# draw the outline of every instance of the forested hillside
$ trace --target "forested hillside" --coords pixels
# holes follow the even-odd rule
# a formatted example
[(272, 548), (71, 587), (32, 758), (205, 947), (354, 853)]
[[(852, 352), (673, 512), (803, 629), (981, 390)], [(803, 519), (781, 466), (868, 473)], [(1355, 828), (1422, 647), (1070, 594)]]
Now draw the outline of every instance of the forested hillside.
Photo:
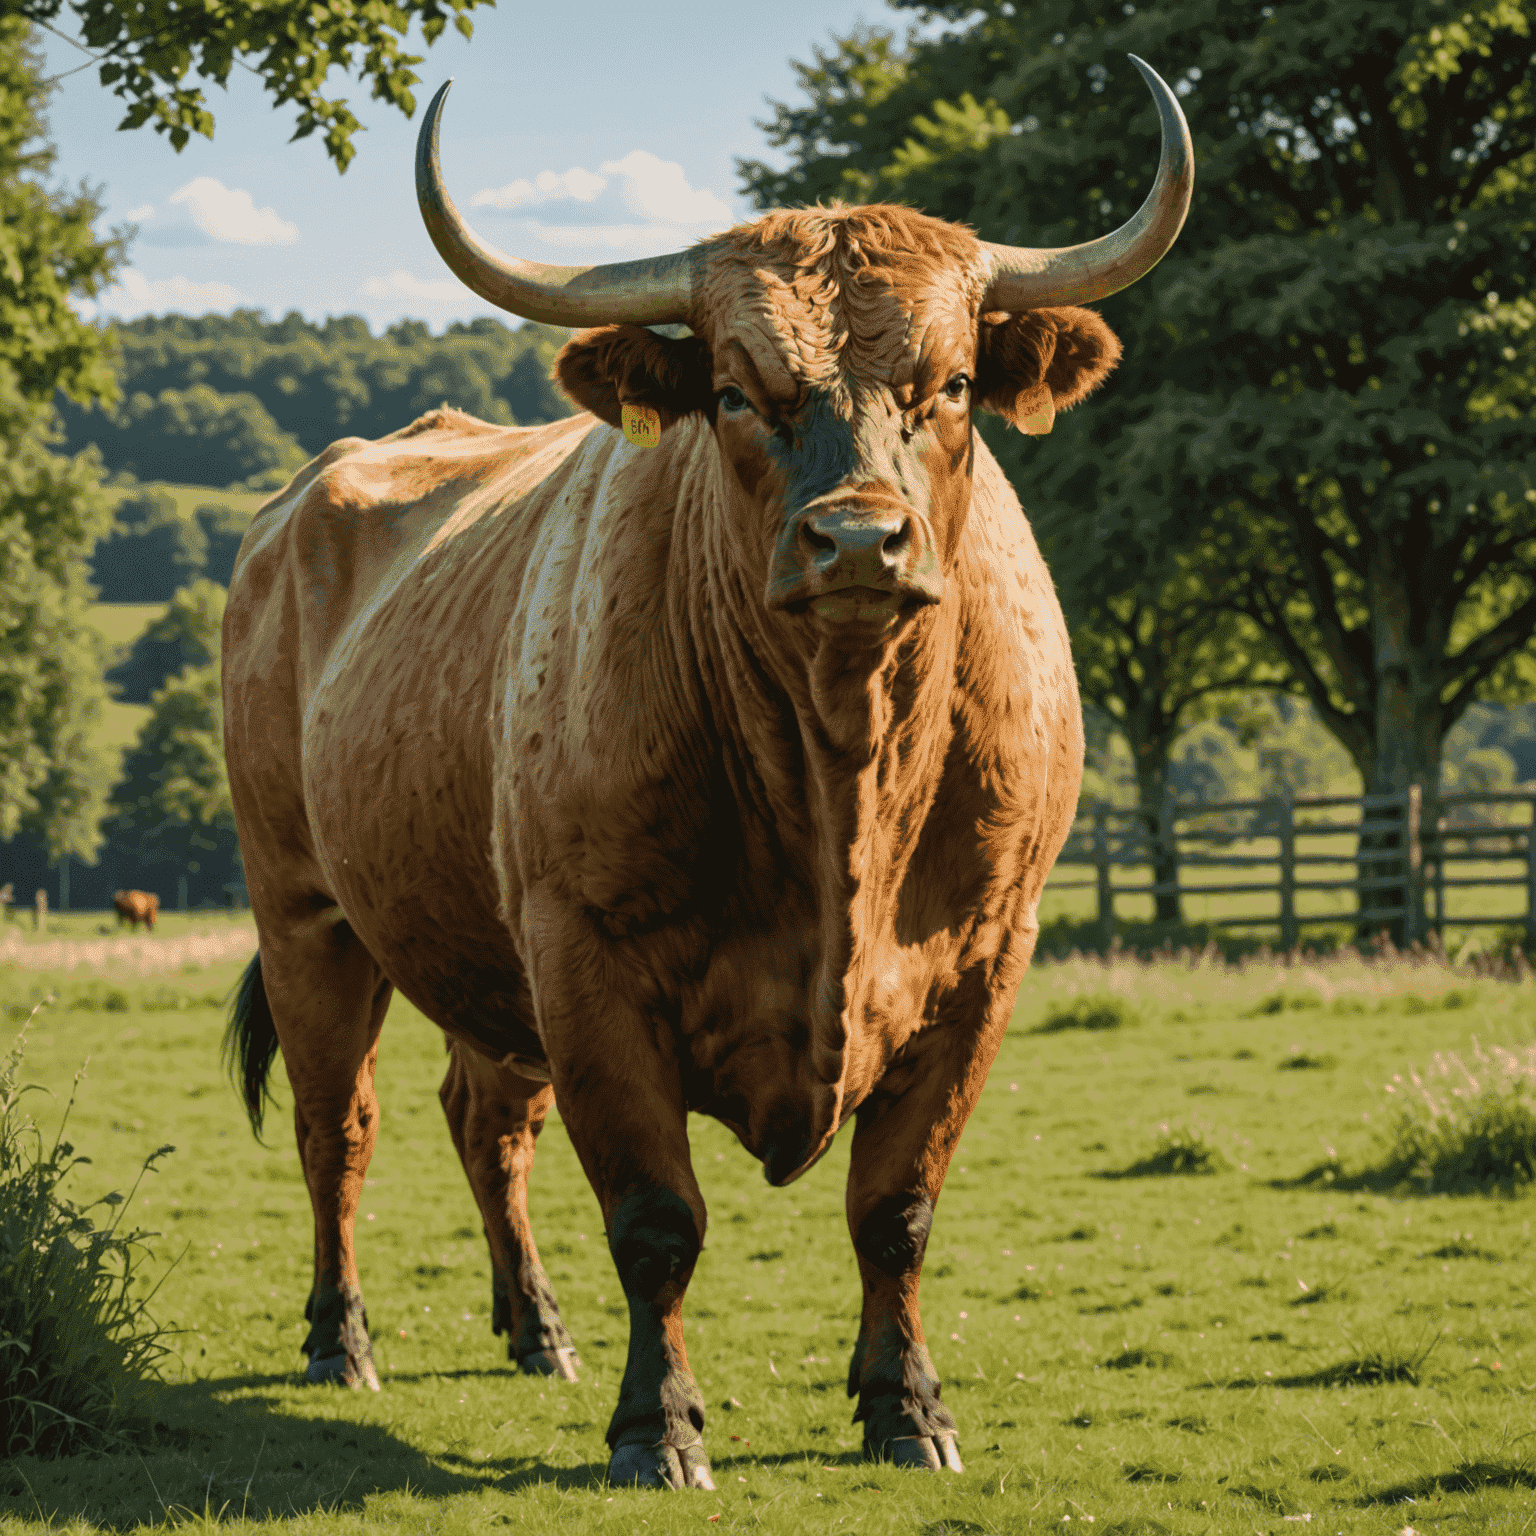
[(530, 425), (557, 419), (572, 409), (550, 380), (550, 366), (567, 332), (530, 323), (515, 330), (490, 317), (453, 325), (436, 338), (421, 321), (403, 321), (376, 337), (359, 316), (332, 317), (317, 325), (294, 312), (275, 322), (252, 310), (229, 315), (145, 317), (116, 327), (121, 398), (115, 407), (81, 406), (61, 397), (57, 404), (72, 452), (95, 443), (109, 471), (182, 484), (276, 488), (310, 456), (341, 436), (380, 437), (444, 402), (495, 423)]

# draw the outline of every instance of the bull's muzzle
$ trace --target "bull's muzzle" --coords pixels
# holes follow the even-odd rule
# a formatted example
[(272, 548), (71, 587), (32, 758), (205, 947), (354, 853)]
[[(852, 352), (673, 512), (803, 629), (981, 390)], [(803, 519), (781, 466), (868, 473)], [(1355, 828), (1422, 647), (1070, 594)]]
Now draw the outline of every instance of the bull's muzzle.
[(835, 622), (889, 622), (905, 610), (939, 602), (944, 581), (927, 521), (909, 508), (884, 505), (874, 509), (846, 504), (812, 506), (786, 518), (773, 554), (766, 595), (767, 607), (778, 610), (808, 608), (819, 617)]

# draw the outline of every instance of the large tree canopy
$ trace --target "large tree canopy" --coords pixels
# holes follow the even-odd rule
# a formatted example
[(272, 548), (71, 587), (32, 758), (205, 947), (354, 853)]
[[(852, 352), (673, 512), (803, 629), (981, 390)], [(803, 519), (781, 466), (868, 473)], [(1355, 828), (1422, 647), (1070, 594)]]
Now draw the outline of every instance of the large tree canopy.
[(104, 695), (102, 646), (88, 620), (87, 552), (111, 519), (91, 462), (55, 454), (58, 435), (50, 403), (57, 389), (82, 401), (111, 387), (98, 330), (82, 322), (69, 303), (71, 295), (91, 296), (108, 283), (121, 253), (115, 241), (97, 239), (91, 228), (99, 207), (89, 193), (62, 191), (49, 184), (53, 153), (43, 139), (41, 114), (46, 92), (38, 83), (38, 57), (25, 21), (0, 17), (0, 839), (26, 830), (56, 857), (66, 852), (88, 857), (100, 842), (97, 830), (112, 765), (93, 743)]
[(323, 93), (331, 70), (354, 73), (369, 85), (373, 99), (391, 102), (409, 117), (414, 111), (415, 66), (423, 59), (401, 47), (415, 21), (430, 46), (451, 21), (466, 38), (472, 34), (471, 10), (492, 0), (266, 0), (231, 3), (227, 0), (13, 0), (10, 8), (74, 42), (76, 34), (99, 60), (99, 80), (126, 103), (123, 129), (150, 124), (180, 150), (194, 132), (212, 138), (215, 124), (200, 81), (224, 85), (237, 64), (256, 75), (275, 102), (297, 108), (296, 140), (321, 130), (327, 153), (342, 171), (355, 153), (352, 139), (362, 126), (344, 101)]
[(1179, 246), (1152, 276), (1102, 306), (1128, 347), (1119, 375), (1047, 439), (998, 444), (1067, 590), (1082, 587), (1070, 562), (1093, 560), (1101, 592), (1151, 596), (1169, 557), (1286, 666), (1375, 790), (1437, 784), (1443, 736), (1474, 699), (1508, 680), (1536, 630), (1536, 312), (1529, 284), (1536, 219), (1536, 7), (1531, 0), (1311, 0), (1263, 7), (1224, 0), (1174, 0), (1148, 8), (1059, 0), (1026, 6), (992, 2), (927, 8), (958, 27), (897, 49), (883, 33), (858, 33), (800, 72), (807, 102), (778, 108), (769, 138), (791, 154), (787, 170), (743, 164), (747, 190), (762, 204), (823, 197), (894, 198), (973, 223), (987, 239), (1063, 246), (1103, 233), (1131, 215), (1150, 183), (1155, 115), (1125, 55), (1142, 55), (1178, 84), (1197, 144), (1196, 200)]

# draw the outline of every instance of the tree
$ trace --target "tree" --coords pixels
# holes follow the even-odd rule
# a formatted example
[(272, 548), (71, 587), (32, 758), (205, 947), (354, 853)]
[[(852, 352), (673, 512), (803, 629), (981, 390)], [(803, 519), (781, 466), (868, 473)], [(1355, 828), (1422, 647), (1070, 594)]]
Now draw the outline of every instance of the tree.
[[(1176, 801), (1174, 744), (1199, 713), (1259, 683), (1282, 683), (1283, 677), (1254, 631), (1216, 605), (1200, 574), (1189, 569), (1190, 561), (1163, 561), (1153, 552), (1139, 551), (1145, 562), (1140, 575), (1094, 583), (1103, 563), (1081, 555), (1075, 560), (1057, 559), (1057, 568), (1068, 573), (1062, 593), (1064, 609), (1072, 615), (1075, 661), (1084, 702), (1110, 718), (1130, 746), (1137, 789), (1137, 810), (1153, 876), (1155, 919), (1165, 922), (1181, 921), (1178, 881), (1179, 859), (1171, 821)], [(1057, 527), (1050, 553), (1060, 555), (1071, 534)]]
[(1536, 104), (1531, 0), (1485, 0), (1453, 11), (1434, 0), (1322, 0), (1264, 8), (1191, 0), (1137, 10), (1055, 0), (1044, 4), (939, 7), (964, 28), (907, 47), (897, 66), (883, 65), (870, 38), (849, 40), (802, 75), (810, 104), (778, 110), (769, 138), (792, 152), (788, 171), (743, 165), (748, 190), (761, 202), (858, 188), (968, 218), (985, 237), (1044, 245), (1073, 244), (1123, 222), (1145, 193), (1150, 169), (1130, 148), (1147, 143), (1152, 112), (1124, 56), (1135, 51), (1173, 74), (1190, 116), (1197, 154), (1196, 200), (1179, 246), (1153, 275), (1103, 307), (1129, 345), (1120, 374), (1093, 405), (1093, 440), (1011, 446), (1008, 468), (1048, 529), (1056, 516), (1091, 519), (1097, 540), (1184, 549), (1229, 613), (1255, 626), (1357, 765), (1367, 791), (1437, 790), (1444, 735), (1476, 697), (1522, 686), (1536, 623), (1536, 314), (1529, 282), (1536, 209)]
[(354, 74), (370, 86), (373, 99), (391, 102), (409, 117), (414, 111), (415, 67), (423, 57), (401, 51), (411, 26), (419, 23), (424, 41), (433, 44), (451, 21), (466, 38), (472, 36), (471, 10), (493, 0), (373, 0), (369, 3), (316, 4), (311, 0), (263, 0), (262, 4), (230, 4), (225, 0), (10, 0), (19, 16), (54, 30), (66, 14), (100, 62), (99, 79), (128, 106), (120, 127), (128, 129), (150, 124), (180, 151), (194, 132), (212, 139), (215, 123), (199, 80), (225, 86), (236, 63), (256, 74), (276, 104), (297, 107), (296, 140), (321, 130), (328, 155), (343, 172), (356, 151), (351, 140), (362, 127), (343, 100), (327, 98), (322, 91), (332, 68)]
[(225, 588), (211, 579), (197, 579), (175, 594), (165, 613), (150, 623), (133, 645), (127, 657), (106, 676), (124, 702), (148, 704), (168, 679), (188, 669), (202, 668), (219, 658), (221, 629), (227, 594)]
[[(342, 316), (317, 325), (294, 313), (274, 322), (251, 310), (229, 315), (146, 317), (116, 326), (118, 369), (127, 404), (115, 412), (89, 411), (64, 403), (60, 409), (72, 444), (96, 444), (109, 468), (186, 483), (220, 483), (285, 474), (297, 457), (318, 452), (342, 435), (380, 437), (446, 402), (488, 421), (529, 425), (557, 419), (572, 409), (550, 378), (553, 359), (569, 332), (532, 323), (512, 329), (491, 317), (451, 326), (437, 338), (420, 321), (401, 322), (376, 339), (360, 316)], [(217, 401), (192, 395), (199, 388), (214, 391)]]
[(175, 498), (164, 490), (147, 489), (123, 495), (117, 504), (110, 533), (97, 544), (90, 558), (91, 579), (97, 589), (98, 600), (107, 603), (147, 603), (168, 601), (181, 586), (201, 572), (206, 558), (207, 540), (200, 527), (181, 518)]
[(45, 843), (54, 857), (94, 851), (106, 758), (91, 745), (91, 725), (102, 703), (100, 642), (87, 621), (84, 559), (108, 523), (108, 510), (89, 460), (60, 460), (51, 407), (57, 393), (80, 406), (115, 399), (105, 333), (81, 321), (70, 301), (93, 298), (108, 286), (123, 257), (122, 237), (98, 238), (92, 227), (101, 207), (90, 191), (64, 192), (48, 184), (54, 154), (43, 138), (42, 112), (50, 87), (41, 77), (32, 23), (55, 30), (67, 9), (89, 48), (98, 49), (101, 82), (127, 102), (124, 128), (151, 123), (179, 149), (193, 131), (211, 135), (214, 123), (197, 80), (225, 82), (235, 62), (254, 69), (276, 101), (298, 107), (298, 137), (322, 128), (328, 154), (344, 170), (359, 125), (344, 103), (322, 94), (331, 68), (357, 73), (379, 97), (412, 113), (415, 57), (399, 46), (414, 23), (431, 43), (450, 20), (468, 36), (471, 10), (484, 0), (430, 0), (317, 6), (309, 0), (269, 0), (261, 5), (230, 5), (221, 0), (67, 0), (10, 0), (0, 17), (0, 788), (0, 838), (21, 831)]
[(247, 392), (221, 393), (203, 381), (186, 388), (164, 388), (154, 395), (134, 389), (117, 409), (65, 413), (73, 419), (76, 440), (93, 443), (110, 469), (145, 479), (218, 486), (245, 485), (255, 489), (277, 489), (310, 457), (292, 436), (281, 429), (259, 399)]
[(39, 83), (39, 59), (24, 21), (0, 17), (0, 839), (24, 833), (44, 845), (53, 861), (66, 854), (88, 859), (99, 844), (98, 823), (113, 764), (94, 744), (93, 732), (105, 694), (101, 678), (104, 650), (88, 618), (87, 554), (110, 520), (92, 461), (55, 454), (58, 435), (50, 405), (55, 388), (83, 401), (112, 387), (98, 331), (78, 319), (69, 299), (95, 295), (109, 282), (122, 253), (119, 240), (98, 240), (91, 227), (100, 210), (90, 193), (59, 191), (48, 184), (54, 155), (41, 138), (45, 90)]
[(252, 514), (223, 504), (211, 503), (198, 506), (194, 514), (196, 522), (206, 541), (206, 555), (203, 571), (208, 578), (226, 589), (231, 581), (236, 560), (243, 537), (252, 520)]
[(153, 712), (124, 761), (122, 778), (114, 788), (103, 830), (114, 852), (147, 870), (172, 868), (205, 877), (222, 875), (232, 878), (239, 868), (238, 846), (223, 753), (219, 668), (217, 657), (207, 664), (181, 672), (154, 695)]

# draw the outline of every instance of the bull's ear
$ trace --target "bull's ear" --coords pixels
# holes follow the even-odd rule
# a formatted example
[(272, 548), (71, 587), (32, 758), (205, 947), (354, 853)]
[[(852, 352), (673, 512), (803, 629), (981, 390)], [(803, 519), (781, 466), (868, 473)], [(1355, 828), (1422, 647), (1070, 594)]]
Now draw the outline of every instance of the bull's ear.
[(621, 407), (626, 404), (649, 406), (657, 411), (664, 430), (689, 413), (707, 411), (712, 403), (712, 363), (706, 344), (697, 337), (668, 338), (635, 324), (605, 326), (579, 333), (564, 346), (555, 363), (558, 382), (572, 401), (614, 427), (621, 426)]
[(1050, 431), (1056, 411), (1071, 408), (1095, 389), (1116, 365), (1122, 350), (1117, 338), (1097, 312), (1075, 307), (1061, 307), (1010, 314), (989, 314), (981, 316), (977, 390), (977, 398), (983, 407), (1003, 415), (1019, 430), (1036, 435)]

